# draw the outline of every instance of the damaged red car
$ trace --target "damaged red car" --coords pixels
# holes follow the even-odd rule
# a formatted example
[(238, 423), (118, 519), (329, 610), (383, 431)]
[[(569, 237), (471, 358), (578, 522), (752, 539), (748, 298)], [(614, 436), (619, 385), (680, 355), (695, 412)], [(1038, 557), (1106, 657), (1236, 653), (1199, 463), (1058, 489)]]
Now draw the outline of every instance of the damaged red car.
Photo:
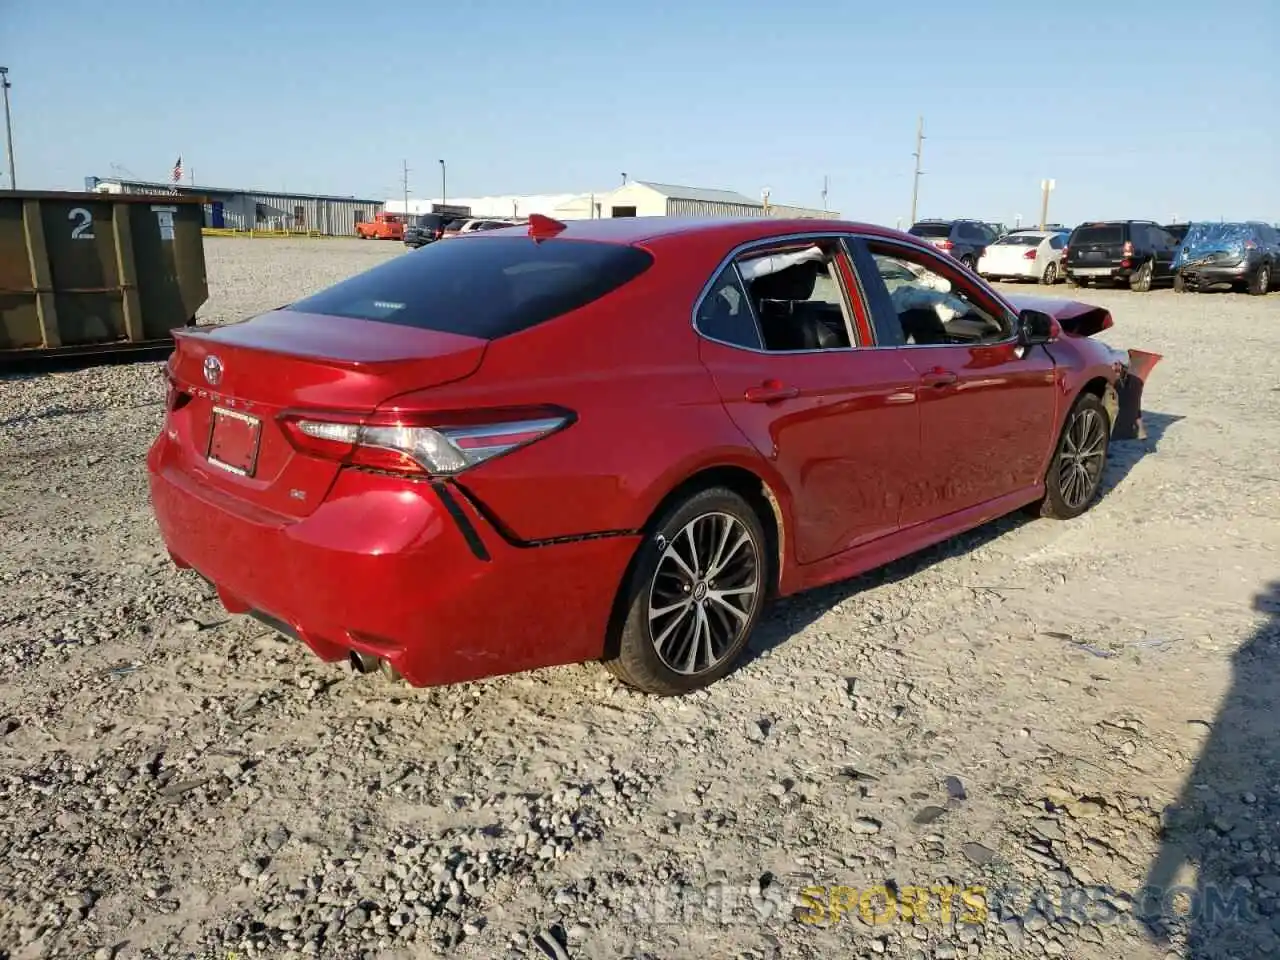
[(1113, 324), (1107, 310), (1073, 302), (1003, 297), (963, 266), (909, 235), (868, 225), (814, 220), (633, 218), (563, 223), (535, 216), (529, 224), (424, 247), (287, 306), (235, 324), (177, 331), (165, 421), (147, 459), (155, 517), (174, 561), (210, 580), (228, 611), (251, 614), (330, 659), (433, 686), (568, 662), (601, 660), (623, 681), (654, 694), (680, 694), (728, 674), (743, 652), (767, 600), (849, 577), (1024, 507), (1061, 520), (1081, 514), (1099, 493), (1110, 439), (1136, 435), (1142, 384), (1158, 356), (1115, 349), (1091, 337)]

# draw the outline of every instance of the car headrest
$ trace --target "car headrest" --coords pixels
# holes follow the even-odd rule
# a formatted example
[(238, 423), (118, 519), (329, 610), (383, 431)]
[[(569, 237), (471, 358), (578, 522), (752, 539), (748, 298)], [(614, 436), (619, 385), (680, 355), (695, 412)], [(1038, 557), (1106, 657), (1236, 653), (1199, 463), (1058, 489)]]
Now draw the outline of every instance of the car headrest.
[(780, 271), (762, 276), (752, 282), (752, 292), (756, 300), (806, 300), (812, 295), (818, 274), (825, 268), (821, 263), (810, 261), (792, 266)]

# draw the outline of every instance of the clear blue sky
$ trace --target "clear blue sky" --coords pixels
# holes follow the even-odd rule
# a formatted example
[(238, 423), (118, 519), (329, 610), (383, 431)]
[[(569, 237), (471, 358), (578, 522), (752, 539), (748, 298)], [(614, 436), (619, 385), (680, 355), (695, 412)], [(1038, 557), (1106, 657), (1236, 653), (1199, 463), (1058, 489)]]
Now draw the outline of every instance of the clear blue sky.
[(888, 223), (909, 215), (915, 116), (924, 114), (926, 129), (920, 215), (1036, 219), (1041, 177), (1056, 179), (1050, 218), (1280, 218), (1280, 9), (1227, 3), (1219, 16), (1205, 2), (931, 2), (789, 2), (510, 0), (403, 3), (338, 0), (125, 0), (0, 0), (0, 63), (10, 67), (19, 187), (80, 188), (86, 175), (111, 176), (114, 163), (141, 178), (165, 179), (180, 152), (199, 183), (386, 197), (399, 195), (400, 162), (408, 158), (413, 196), (439, 194), (439, 157), (447, 160), (450, 196), (577, 191), (614, 187), (624, 170), (632, 178), (738, 190), (754, 197), (767, 185), (775, 201), (818, 206), (824, 173), (830, 177), (829, 205), (850, 217)]

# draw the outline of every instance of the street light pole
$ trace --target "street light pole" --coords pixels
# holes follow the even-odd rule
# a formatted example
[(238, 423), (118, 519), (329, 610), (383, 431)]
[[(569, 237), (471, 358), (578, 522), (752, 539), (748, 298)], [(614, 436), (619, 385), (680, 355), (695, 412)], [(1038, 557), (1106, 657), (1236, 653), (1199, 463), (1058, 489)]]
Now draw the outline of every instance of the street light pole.
[(3, 90), (5, 117), (7, 153), (10, 181), (10, 189), (17, 190), (15, 168), (10, 108), (9, 91), (11, 85), (8, 79), (8, 68), (0, 65), (0, 86)]
[(1046, 230), (1049, 201), (1049, 195), (1056, 185), (1056, 181), (1052, 179), (1044, 179), (1041, 184), (1042, 190), (1042, 205), (1040, 223), (1039, 227), (1041, 231)]
[(447, 202), (446, 162), (441, 158), (438, 162), (439, 162), (441, 170), (441, 203), (443, 207)]

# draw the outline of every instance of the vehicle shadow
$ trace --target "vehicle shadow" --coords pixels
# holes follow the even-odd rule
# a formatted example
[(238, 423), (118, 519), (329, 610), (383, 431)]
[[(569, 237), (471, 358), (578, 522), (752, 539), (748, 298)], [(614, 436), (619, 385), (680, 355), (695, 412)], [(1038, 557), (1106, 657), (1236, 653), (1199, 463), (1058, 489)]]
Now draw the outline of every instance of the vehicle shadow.
[(1156, 451), (1168, 427), (1186, 418), (1180, 415), (1143, 411), (1142, 421), (1148, 435), (1143, 439), (1113, 441), (1109, 448), (1107, 461), (1098, 495), (1103, 498), (1120, 485), (1136, 465), (1147, 455)]
[[(1160, 846), (1135, 905), (1135, 914), (1143, 919), (1149, 936), (1162, 945), (1185, 937), (1187, 960), (1280, 957), (1280, 708), (1280, 581), (1274, 581), (1254, 600), (1254, 609), (1267, 616), (1265, 623), (1234, 653), (1232, 683), (1178, 800), (1164, 811)], [(1189, 868), (1195, 871), (1194, 881), (1187, 878)]]
[(858, 576), (776, 601), (768, 607), (752, 635), (741, 662), (744, 666), (784, 643), (819, 619), (836, 605), (866, 590), (907, 579), (941, 562), (964, 554), (986, 545), (1036, 519), (1031, 513), (1019, 511)]

